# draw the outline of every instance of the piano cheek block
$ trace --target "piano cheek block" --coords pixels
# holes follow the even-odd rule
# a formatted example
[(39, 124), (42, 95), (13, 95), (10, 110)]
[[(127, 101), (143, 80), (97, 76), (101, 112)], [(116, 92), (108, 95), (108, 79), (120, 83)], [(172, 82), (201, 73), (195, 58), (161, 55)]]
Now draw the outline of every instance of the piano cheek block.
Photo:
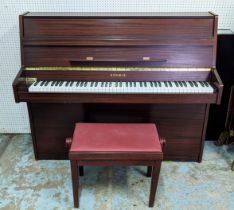
[(216, 41), (217, 35), (217, 16), (212, 13), (130, 13), (110, 14), (98, 13), (90, 17), (88, 13), (33, 13), (29, 12), (20, 16), (20, 34), (22, 67), (18, 73), (13, 83), (13, 89), (16, 102), (27, 102), (35, 155), (35, 159), (67, 159), (67, 149), (64, 145), (66, 136), (71, 136), (76, 122), (116, 122), (157, 123), (160, 134), (168, 140), (165, 149), (165, 159), (172, 160), (184, 160), (201, 161), (208, 113), (210, 104), (221, 102), (223, 85), (215, 68)]

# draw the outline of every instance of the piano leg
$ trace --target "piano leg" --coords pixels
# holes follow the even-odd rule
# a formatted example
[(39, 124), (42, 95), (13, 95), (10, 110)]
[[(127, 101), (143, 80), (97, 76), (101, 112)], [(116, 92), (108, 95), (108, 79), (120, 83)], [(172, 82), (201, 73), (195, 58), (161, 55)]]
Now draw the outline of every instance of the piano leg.
[(209, 104), (206, 105), (206, 109), (205, 111), (203, 123), (202, 136), (200, 149), (198, 161), (200, 163), (202, 161), (202, 157), (204, 148), (204, 143), (206, 135), (207, 126), (209, 114), (210, 106)]

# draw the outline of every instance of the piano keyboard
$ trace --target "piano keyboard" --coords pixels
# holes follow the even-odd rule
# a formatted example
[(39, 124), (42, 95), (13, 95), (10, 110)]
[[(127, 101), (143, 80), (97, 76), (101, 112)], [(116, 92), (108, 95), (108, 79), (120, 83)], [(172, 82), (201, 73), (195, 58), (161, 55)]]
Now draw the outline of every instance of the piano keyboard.
[(143, 93), (147, 94), (158, 93), (214, 93), (214, 88), (207, 82), (182, 81), (174, 82), (169, 81), (159, 82), (154, 81), (148, 82), (105, 82), (83, 81), (37, 81), (32, 84), (29, 88), (29, 92), (33, 92), (38, 93), (42, 92), (51, 93), (86, 93), (121, 94), (126, 94), (130, 93), (135, 94)]

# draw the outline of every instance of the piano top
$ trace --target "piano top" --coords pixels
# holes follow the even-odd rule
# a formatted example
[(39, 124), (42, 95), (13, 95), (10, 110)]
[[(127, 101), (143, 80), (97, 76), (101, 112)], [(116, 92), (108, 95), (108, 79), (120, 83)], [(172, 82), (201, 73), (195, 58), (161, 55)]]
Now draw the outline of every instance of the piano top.
[(46, 18), (50, 17), (54, 17), (58, 18), (60, 17), (65, 18), (71, 18), (75, 17), (84, 18), (132, 18), (182, 18), (211, 18), (215, 15), (214, 14), (210, 12), (27, 12), (23, 14), (23, 15), (27, 17), (46, 17)]

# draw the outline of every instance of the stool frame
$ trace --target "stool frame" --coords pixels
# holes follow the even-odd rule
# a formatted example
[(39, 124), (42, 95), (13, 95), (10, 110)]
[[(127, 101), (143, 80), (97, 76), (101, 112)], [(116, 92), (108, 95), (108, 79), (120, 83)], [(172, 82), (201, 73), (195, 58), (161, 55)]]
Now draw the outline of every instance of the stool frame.
[[(148, 166), (147, 172), (147, 176), (151, 178), (151, 183), (149, 201), (149, 207), (154, 207), (155, 196), (157, 188), (159, 176), (161, 165), (163, 158), (163, 152), (73, 152), (69, 151), (69, 156), (71, 167), (71, 172), (73, 192), (74, 205), (75, 209), (79, 207), (79, 174), (83, 176), (83, 166), (128, 166), (137, 165)], [(165, 143), (165, 139), (160, 139), (160, 144), (161, 142), (162, 150)], [(67, 138), (66, 142), (70, 141), (71, 146), (71, 138)]]

